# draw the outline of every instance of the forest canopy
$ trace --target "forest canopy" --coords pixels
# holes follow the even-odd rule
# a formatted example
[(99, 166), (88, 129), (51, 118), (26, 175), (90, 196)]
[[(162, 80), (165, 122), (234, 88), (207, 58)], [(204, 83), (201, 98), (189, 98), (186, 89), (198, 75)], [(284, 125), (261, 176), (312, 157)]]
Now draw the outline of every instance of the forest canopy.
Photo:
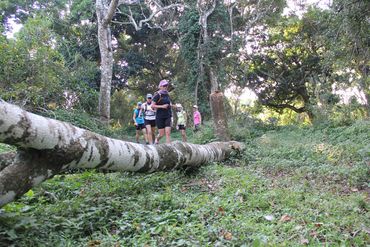
[[(280, 1), (212, 2), (192, 1), (158, 2), (157, 10), (148, 2), (117, 2), (108, 25), (112, 44), (111, 74), (107, 96), (103, 96), (102, 83), (104, 83), (101, 63), (104, 57), (99, 48), (98, 21), (97, 14), (100, 1), (43, 1), (2, 1), (0, 49), (0, 76), (1, 98), (7, 101), (20, 104), (32, 111), (64, 109), (74, 109), (86, 111), (92, 115), (101, 113), (97, 109), (105, 98), (109, 97), (108, 119), (128, 125), (131, 120), (121, 112), (131, 110), (135, 101), (144, 100), (145, 94), (155, 92), (159, 81), (165, 78), (171, 81), (171, 93), (173, 101), (180, 102), (190, 110), (192, 104), (198, 104), (205, 117), (211, 118), (210, 95), (214, 87), (230, 95), (226, 103), (232, 110), (229, 114), (255, 114), (261, 111), (268, 115), (290, 111), (301, 119), (307, 118), (311, 121), (318, 118), (331, 117), (337, 111), (343, 111), (344, 103), (350, 104), (354, 115), (361, 116), (369, 114), (369, 7), (368, 1), (354, 1), (336, 0), (323, 7), (309, 4), (293, 5), (291, 1)], [(252, 106), (241, 99), (243, 90), (247, 90), (256, 95), (257, 101)], [(7, 36), (14, 26), (14, 22), (22, 26), (13, 38)], [(202, 16), (207, 16), (206, 30), (200, 21)], [(296, 8), (295, 12), (289, 11), (288, 6)]]

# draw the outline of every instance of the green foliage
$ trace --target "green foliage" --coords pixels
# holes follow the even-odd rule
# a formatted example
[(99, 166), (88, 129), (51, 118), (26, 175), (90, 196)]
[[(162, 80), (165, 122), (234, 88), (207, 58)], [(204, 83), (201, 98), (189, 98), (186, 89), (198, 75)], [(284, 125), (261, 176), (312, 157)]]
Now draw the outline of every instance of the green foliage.
[(199, 131), (194, 132), (192, 138), (191, 142), (193, 142), (199, 144), (205, 144), (217, 140), (215, 134), (214, 135), (214, 130), (212, 124), (212, 122), (207, 122), (203, 121)]
[(14, 151), (14, 148), (11, 146), (6, 144), (0, 143), (0, 153), (8, 152), (10, 151)]
[(143, 96), (139, 97), (137, 97), (131, 93), (127, 90), (116, 90), (112, 96), (111, 105), (111, 117), (117, 120), (121, 126), (129, 126), (132, 121), (133, 110), (134, 110), (138, 101), (140, 101), (144, 102)]
[(52, 111), (40, 112), (41, 115), (51, 118), (66, 122), (76, 126), (82, 128), (98, 133), (103, 133), (100, 131), (104, 131), (105, 127), (103, 127), (104, 125), (100, 123), (100, 121), (87, 113), (83, 111), (79, 110), (70, 110), (58, 109), (54, 111)]
[(53, 111), (47, 111), (39, 112), (38, 114), (54, 119), (70, 123), (75, 126), (106, 136), (117, 139), (126, 140), (133, 140), (135, 133), (134, 128), (120, 125), (121, 124), (112, 124), (112, 126), (107, 126), (101, 122), (98, 118), (91, 115), (85, 111), (78, 109), (72, 109), (68, 110), (62, 109), (58, 109)]
[[(197, 50), (200, 37), (200, 27), (198, 22), (199, 16), (196, 11), (187, 11), (184, 15), (180, 20), (179, 27), (179, 31), (181, 38), (179, 43), (181, 48), (180, 53), (181, 58), (184, 60), (184, 64), (187, 69), (182, 71), (180, 74), (181, 81), (179, 82), (181, 90), (186, 89), (194, 98), (194, 92), (197, 81), (198, 75), (199, 65), (199, 61), (197, 56), (198, 52)], [(198, 99), (203, 99), (202, 95)], [(198, 94), (203, 95), (203, 93), (201, 92)]]
[(89, 0), (80, 0), (78, 1), (72, 1), (71, 14), (71, 21), (75, 21), (78, 22), (82, 20), (87, 20), (92, 21), (96, 18), (95, 15), (95, 7), (94, 2), (93, 2)]
[[(64, 93), (64, 98), (65, 102), (63, 102), (62, 107), (68, 109), (73, 108), (77, 109), (84, 110), (92, 114), (94, 114), (98, 108), (98, 97), (99, 97), (95, 82), (98, 80), (100, 73), (97, 66), (95, 62), (90, 61), (84, 58), (78, 53), (74, 57), (73, 65), (68, 68), (70, 72), (68, 77), (65, 82), (63, 82), (65, 88)], [(68, 99), (68, 94), (72, 98)]]
[(200, 33), (200, 27), (198, 22), (200, 17), (196, 11), (187, 11), (179, 23), (179, 30), (181, 37), (180, 43), (182, 48), (181, 50), (181, 54), (185, 60), (192, 64), (197, 70), (197, 50)]
[[(369, 34), (370, 24), (368, 20), (370, 4), (369, 1), (358, 1), (354, 2), (346, 0), (336, 0), (333, 3), (328, 24), (328, 28), (325, 30), (327, 35), (324, 37), (330, 45), (331, 52), (327, 54), (328, 63), (336, 62), (338, 75), (341, 71), (345, 70), (348, 79), (340, 82), (343, 86), (357, 86), (364, 92), (367, 102), (367, 107), (369, 107), (370, 97), (369, 60), (370, 51), (369, 44)], [(367, 113), (370, 113), (368, 108)]]
[(2, 54), (1, 65), (2, 69), (0, 75), (2, 86), (6, 89), (1, 95), (5, 100), (18, 102), (23, 100), (28, 105), (34, 107), (38, 106), (45, 107), (52, 102), (61, 102), (60, 92), (62, 91), (61, 79), (65, 72), (64, 61), (62, 56), (53, 48), (53, 44), (55, 37), (53, 33), (50, 29), (50, 21), (40, 16), (28, 20), (28, 21), (18, 35), (18, 39), (14, 42), (12, 41), (5, 43), (4, 50)]
[(323, 80), (328, 88), (333, 82), (327, 75), (325, 69), (322, 64), (323, 57), (322, 53), (325, 48), (320, 45), (313, 32), (314, 28), (319, 28), (321, 26), (310, 23), (306, 29), (306, 23), (297, 19), (290, 18), (288, 19), (282, 19), (276, 27), (270, 27), (268, 35), (265, 42), (261, 42), (259, 48), (254, 49), (251, 59), (247, 74), (248, 80), (247, 84), (258, 95), (260, 103), (280, 111), (286, 108), (292, 109), (298, 112), (305, 112), (312, 113), (311, 105), (314, 104), (313, 99), (316, 88), (316, 84), (320, 83), (320, 79)]
[(278, 128), (276, 124), (276, 122), (264, 122), (259, 119), (250, 117), (250, 116), (244, 113), (242, 113), (234, 119), (228, 122), (231, 138), (232, 140), (244, 142), (252, 138), (254, 138), (258, 137), (262, 135), (267, 131), (273, 130)]
[[(297, 129), (297, 127), (282, 127), (278, 130), (273, 130), (266, 133), (252, 142), (248, 143), (247, 158), (248, 163), (252, 162), (254, 166), (268, 170), (276, 170), (283, 173), (290, 173), (293, 168), (295, 175), (304, 177), (309, 180), (318, 184), (327, 183), (333, 185), (336, 183), (345, 183), (346, 186), (355, 186), (360, 187), (367, 186), (366, 181), (369, 174), (369, 170), (366, 164), (370, 157), (368, 151), (364, 151), (368, 148), (368, 138), (370, 134), (368, 121), (361, 121), (355, 123), (351, 126), (338, 127), (334, 125), (320, 125), (314, 129), (310, 128)], [(256, 161), (256, 157), (261, 157), (257, 160)]]

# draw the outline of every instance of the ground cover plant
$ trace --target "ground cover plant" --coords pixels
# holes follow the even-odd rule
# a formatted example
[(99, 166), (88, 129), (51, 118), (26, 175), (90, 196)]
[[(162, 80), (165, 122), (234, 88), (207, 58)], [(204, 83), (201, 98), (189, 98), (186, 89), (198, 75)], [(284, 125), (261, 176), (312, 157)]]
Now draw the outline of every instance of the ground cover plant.
[[(238, 136), (248, 146), (242, 157), (222, 163), (212, 163), (193, 171), (178, 170), (171, 172), (160, 172), (151, 174), (111, 173), (102, 174), (96, 171), (83, 171), (78, 174), (59, 175), (30, 191), (18, 201), (8, 204), (0, 210), (0, 246), (7, 246), (222, 246), (266, 246), (328, 245), (365, 246), (370, 243), (369, 185), (370, 169), (370, 121), (359, 121), (347, 126), (323, 125), (304, 127), (293, 126), (269, 128), (250, 129), (248, 135)], [(189, 133), (190, 140), (200, 143), (213, 138), (208, 127), (199, 133)], [(10, 146), (0, 145), (1, 152), (11, 150)], [(181, 135), (174, 135), (175, 140)]]

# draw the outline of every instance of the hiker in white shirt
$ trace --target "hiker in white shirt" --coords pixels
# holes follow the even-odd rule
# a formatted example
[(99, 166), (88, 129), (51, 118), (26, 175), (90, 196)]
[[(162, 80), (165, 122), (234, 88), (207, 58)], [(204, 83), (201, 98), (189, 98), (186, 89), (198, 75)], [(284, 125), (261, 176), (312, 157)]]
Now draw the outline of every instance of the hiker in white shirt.
[(141, 108), (144, 114), (145, 126), (147, 131), (147, 135), (149, 144), (153, 144), (155, 139), (156, 118), (156, 112), (152, 107), (152, 94), (147, 94), (146, 97), (146, 102), (142, 104)]

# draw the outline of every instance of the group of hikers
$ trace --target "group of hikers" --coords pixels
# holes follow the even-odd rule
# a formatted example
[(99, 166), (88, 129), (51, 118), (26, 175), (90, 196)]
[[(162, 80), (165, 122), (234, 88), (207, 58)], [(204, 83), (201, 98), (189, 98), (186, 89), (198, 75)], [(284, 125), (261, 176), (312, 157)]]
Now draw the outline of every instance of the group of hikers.
[[(169, 84), (168, 80), (161, 80), (159, 84), (159, 91), (154, 94), (154, 96), (150, 93), (146, 95), (146, 103), (138, 102), (136, 108), (133, 113), (133, 119), (136, 129), (136, 141), (138, 144), (141, 133), (143, 134), (146, 144), (158, 144), (162, 137), (165, 135), (166, 143), (171, 143), (172, 113), (172, 109), (175, 109), (177, 117), (177, 123), (176, 127), (181, 133), (182, 137), (182, 141), (187, 142), (186, 130), (187, 116), (181, 104), (176, 104), (173, 106), (167, 89)], [(193, 105), (193, 114), (194, 130), (198, 132), (202, 121), (200, 111), (199, 113), (197, 105)], [(155, 136), (155, 129), (157, 128), (159, 133)]]

